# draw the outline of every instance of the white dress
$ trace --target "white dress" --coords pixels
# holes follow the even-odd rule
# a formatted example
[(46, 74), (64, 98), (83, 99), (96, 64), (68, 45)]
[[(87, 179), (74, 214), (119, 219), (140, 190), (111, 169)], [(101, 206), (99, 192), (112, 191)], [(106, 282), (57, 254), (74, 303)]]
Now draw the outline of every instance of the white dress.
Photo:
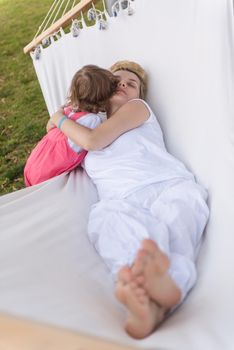
[(196, 269), (195, 262), (203, 231), (210, 213), (206, 204), (207, 193), (200, 185), (196, 184), (194, 177), (181, 162), (167, 152), (163, 139), (162, 131), (156, 118), (148, 105), (141, 100), (146, 105), (150, 112), (148, 120), (140, 126), (125, 133), (108, 146), (98, 151), (89, 152), (84, 161), (84, 167), (96, 186), (100, 200), (92, 206), (89, 219), (88, 234), (91, 241), (102, 258), (115, 277), (120, 267), (132, 264), (143, 239), (148, 238), (155, 240), (161, 249), (170, 257), (171, 263), (169, 272), (181, 290), (183, 299), (196, 281)]

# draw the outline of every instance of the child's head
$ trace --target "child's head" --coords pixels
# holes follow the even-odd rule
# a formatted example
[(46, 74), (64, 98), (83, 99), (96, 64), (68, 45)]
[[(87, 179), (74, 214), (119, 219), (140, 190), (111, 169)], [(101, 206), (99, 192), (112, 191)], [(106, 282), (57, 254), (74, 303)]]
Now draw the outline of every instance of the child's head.
[(70, 88), (70, 92), (68, 98), (69, 103), (73, 109), (78, 110), (87, 111), (95, 113), (108, 109), (108, 100), (116, 90), (118, 82), (118, 80), (110, 71), (101, 68), (95, 65), (87, 65), (77, 71), (72, 80)]

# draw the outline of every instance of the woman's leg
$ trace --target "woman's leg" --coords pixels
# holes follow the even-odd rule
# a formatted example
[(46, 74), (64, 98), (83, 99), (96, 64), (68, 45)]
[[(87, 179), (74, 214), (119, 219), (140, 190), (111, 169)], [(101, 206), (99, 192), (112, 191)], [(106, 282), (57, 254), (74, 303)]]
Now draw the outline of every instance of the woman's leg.
[[(125, 200), (100, 201), (91, 211), (89, 229), (89, 237), (103, 259), (114, 275), (120, 270), (117, 278), (116, 295), (120, 302), (126, 306), (128, 313), (126, 324), (126, 330), (134, 337), (142, 338), (151, 333), (163, 319), (167, 311), (183, 299), (196, 280), (195, 256), (208, 215), (208, 210), (204, 199), (197, 189), (195, 184), (186, 182), (161, 192), (155, 191), (155, 198), (151, 187), (147, 189), (150, 194), (150, 200), (145, 190)], [(158, 244), (153, 243), (150, 238)], [(132, 266), (131, 268), (122, 266)]]
[[(181, 291), (181, 302), (196, 282), (196, 258), (201, 242), (201, 237), (208, 219), (209, 211), (206, 202), (207, 194), (202, 188), (192, 181), (181, 181), (162, 192), (155, 201), (150, 201), (149, 211), (161, 222), (165, 224), (168, 230), (169, 239), (168, 250), (161, 249), (156, 226), (154, 232), (151, 231), (151, 238), (157, 243), (159, 243), (159, 247), (151, 242), (145, 242), (135, 262), (135, 267), (132, 272), (140, 274), (140, 269), (144, 270), (144, 275), (147, 290), (151, 298), (163, 305), (170, 301), (170, 297), (167, 301), (163, 301), (159, 295), (163, 285), (162, 280), (160, 288), (158, 288), (159, 284), (156, 278), (152, 279), (153, 271), (157, 270), (158, 259), (160, 255), (166, 253), (169, 259), (169, 267), (165, 276), (165, 284), (169, 287), (169, 278)], [(176, 297), (177, 293), (174, 291), (172, 294)], [(173, 287), (169, 289), (173, 292)], [(171, 297), (173, 302), (173, 295)]]
[[(117, 296), (127, 307), (129, 311), (129, 317), (126, 324), (126, 328), (129, 333), (134, 336), (138, 335), (145, 336), (154, 330), (162, 321), (169, 310), (181, 302), (195, 282), (196, 278), (196, 271), (195, 262), (203, 231), (207, 221), (209, 212), (206, 202), (206, 193), (198, 186), (194, 183), (190, 182), (181, 182), (163, 192), (158, 197), (158, 191), (151, 188), (149, 197), (145, 190), (143, 196), (140, 196), (143, 201), (145, 210), (147, 206), (151, 213), (159, 220), (160, 224), (155, 226), (155, 232), (151, 231), (151, 235), (154, 239), (144, 239), (134, 261), (127, 279), (125, 268), (122, 268), (119, 274), (118, 292)], [(168, 228), (169, 242), (168, 247), (163, 240), (160, 232), (163, 226), (162, 222)], [(155, 241), (160, 243), (163, 248), (164, 253), (155, 242)]]
[[(116, 297), (127, 308), (127, 317), (125, 327), (126, 331), (132, 336), (136, 338), (141, 338), (145, 337), (155, 330), (159, 323), (163, 320), (166, 309), (152, 301), (145, 289), (139, 285), (135, 277), (130, 268), (134, 262), (138, 250), (140, 249), (142, 240), (149, 238), (148, 227), (146, 226), (154, 227), (157, 222), (150, 213), (143, 210), (137, 206), (134, 200), (118, 200), (102, 201), (96, 204), (91, 210), (88, 228), (89, 238), (95, 247), (105, 263), (109, 268), (116, 279)], [(162, 236), (166, 236), (168, 232), (163, 232), (164, 226), (161, 229)]]
[[(142, 240), (150, 237), (148, 230), (148, 226), (153, 227), (158, 224), (160, 225), (150, 213), (149, 211), (147, 212), (136, 206), (134, 202), (127, 199), (121, 200), (103, 200), (94, 205), (91, 209), (89, 218), (88, 231), (89, 238), (92, 243), (105, 263), (111, 271), (114, 276), (116, 276), (120, 268), (126, 265), (130, 267), (133, 263), (137, 252), (140, 249)], [(167, 242), (167, 231), (164, 232), (165, 227), (164, 226), (160, 228), (161, 236), (166, 238), (166, 244)]]

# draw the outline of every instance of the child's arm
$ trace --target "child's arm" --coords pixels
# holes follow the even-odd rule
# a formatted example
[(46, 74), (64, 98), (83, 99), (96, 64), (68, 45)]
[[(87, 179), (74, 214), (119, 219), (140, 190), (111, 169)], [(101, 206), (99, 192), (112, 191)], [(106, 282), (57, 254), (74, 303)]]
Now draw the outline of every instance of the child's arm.
[[(148, 109), (143, 102), (138, 100), (134, 100), (129, 102), (124, 105), (107, 120), (100, 125), (96, 128), (92, 130), (88, 128), (78, 124), (71, 120), (67, 119), (62, 123), (61, 127), (61, 131), (74, 142), (86, 150), (97, 150), (101, 149), (105, 147), (111, 143), (122, 134), (130, 130), (139, 126), (145, 122), (148, 118), (150, 114)], [(63, 116), (60, 110), (53, 115), (51, 119), (53, 123), (54, 123), (57, 127)]]

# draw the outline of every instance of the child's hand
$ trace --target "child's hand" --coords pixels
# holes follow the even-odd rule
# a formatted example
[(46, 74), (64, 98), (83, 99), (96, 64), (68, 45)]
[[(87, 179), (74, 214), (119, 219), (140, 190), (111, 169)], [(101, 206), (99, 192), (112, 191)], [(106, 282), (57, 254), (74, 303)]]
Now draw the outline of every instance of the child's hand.
[[(54, 126), (57, 126), (57, 124), (61, 118), (62, 117), (64, 116), (64, 111), (62, 107), (60, 107), (60, 109), (53, 114), (50, 119), (51, 123), (53, 123)], [(49, 126), (51, 129), (50, 125)]]
[(52, 121), (50, 118), (47, 123), (46, 128), (47, 133), (52, 129), (56, 127), (56, 126)]
[(47, 123), (46, 127), (47, 133), (52, 129), (56, 127), (56, 124), (54, 119), (56, 119), (56, 116), (59, 116), (64, 114), (64, 108), (62, 105), (58, 110), (58, 111), (54, 113)]

